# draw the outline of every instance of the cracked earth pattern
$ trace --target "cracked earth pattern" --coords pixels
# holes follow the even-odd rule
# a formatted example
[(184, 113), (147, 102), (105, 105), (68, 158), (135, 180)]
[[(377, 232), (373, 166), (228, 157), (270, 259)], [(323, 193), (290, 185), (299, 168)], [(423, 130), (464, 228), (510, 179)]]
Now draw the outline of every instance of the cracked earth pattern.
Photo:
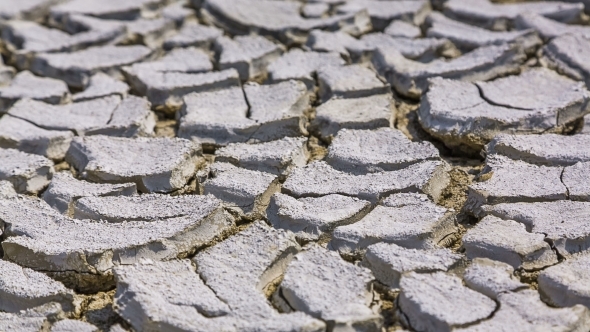
[(590, 331), (590, 129), (583, 123), (590, 112), (590, 1), (381, 0), (1, 0), (0, 13), (0, 331), (340, 331)]

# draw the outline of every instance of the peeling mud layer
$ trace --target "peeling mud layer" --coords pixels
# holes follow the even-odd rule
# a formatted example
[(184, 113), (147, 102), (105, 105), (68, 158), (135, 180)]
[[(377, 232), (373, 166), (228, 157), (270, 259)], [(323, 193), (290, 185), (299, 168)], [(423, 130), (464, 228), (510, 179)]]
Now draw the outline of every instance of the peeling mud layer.
[(590, 331), (590, 125), (590, 15), (590, 0), (96, 0), (0, 0), (0, 331), (62, 332), (223, 331), (387, 332), (394, 331)]

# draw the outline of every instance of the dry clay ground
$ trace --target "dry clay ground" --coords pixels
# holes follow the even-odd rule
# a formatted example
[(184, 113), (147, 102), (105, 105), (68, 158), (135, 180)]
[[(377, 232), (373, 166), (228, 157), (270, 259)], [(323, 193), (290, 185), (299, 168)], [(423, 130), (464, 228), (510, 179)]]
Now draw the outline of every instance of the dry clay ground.
[(590, 112), (590, 1), (492, 2), (485, 0), (191, 0), (1, 0), (0, 5), (2, 62), (0, 66), (0, 331), (530, 331), (590, 331), (590, 135), (583, 118)]

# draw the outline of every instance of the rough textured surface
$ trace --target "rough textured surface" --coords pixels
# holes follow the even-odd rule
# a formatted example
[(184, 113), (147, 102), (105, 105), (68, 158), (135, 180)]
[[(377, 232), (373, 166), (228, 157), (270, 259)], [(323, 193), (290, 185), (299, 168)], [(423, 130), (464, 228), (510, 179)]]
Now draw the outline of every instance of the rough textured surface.
[(332, 231), (335, 227), (356, 222), (361, 218), (366, 215), (370, 207), (370, 202), (355, 198), (334, 194), (318, 197), (301, 198), (297, 199), (280, 193), (277, 193), (272, 196), (267, 212), (267, 216), (270, 223), (276, 228), (290, 230), (300, 239), (307, 240), (318, 240), (324, 233)]
[(585, 81), (586, 86), (590, 86), (590, 69), (587, 62), (582, 59), (587, 58), (590, 53), (590, 45), (588, 36), (576, 34), (567, 34), (556, 38), (550, 41), (543, 49), (544, 59), (550, 67), (554, 68), (559, 72), (572, 78), (579, 81)]
[(300, 16), (300, 4), (287, 2), (240, 0), (205, 0), (203, 5), (204, 14), (217, 25), (223, 27), (232, 34), (250, 34), (254, 32), (274, 37), (287, 44), (305, 42), (305, 32), (318, 28), (324, 28), (333, 30), (338, 27), (353, 34), (359, 34), (370, 30), (371, 25), (367, 13), (363, 8), (353, 9), (343, 14), (335, 15), (327, 18), (307, 19)]
[[(379, 331), (382, 323), (381, 318), (372, 311), (369, 307), (373, 299), (371, 281), (373, 277), (368, 269), (347, 263), (335, 252), (327, 250), (318, 246), (314, 246), (296, 255), (286, 271), (280, 288), (281, 295), (293, 309), (304, 312), (314, 317), (322, 319), (332, 330), (349, 329), (368, 331)], [(324, 293), (323, 297), (319, 298), (315, 295), (319, 292)]]
[(484, 46), (452, 60), (443, 60), (437, 59), (426, 64), (408, 59), (392, 47), (378, 48), (375, 53), (372, 60), (373, 64), (378, 71), (391, 85), (397, 92), (404, 96), (418, 99), (428, 88), (428, 79), (434, 77), (451, 78), (468, 81), (488, 80), (518, 71), (519, 65), (523, 63), (526, 58), (522, 48), (513, 44)]
[(590, 251), (590, 92), (590, 25), (590, 0), (535, 1), (525, 0), (320, 0), (298, 1), (250, 0), (0, 0), (0, 294), (0, 331), (203, 331), (242, 332), (541, 331), (590, 331), (586, 257)]
[(136, 89), (142, 92), (154, 106), (163, 110), (179, 108), (182, 104), (182, 98), (186, 95), (192, 92), (198, 92), (209, 91), (236, 86), (239, 86), (239, 77), (238, 72), (234, 69), (230, 69), (218, 72), (192, 73), (178, 72), (174, 71), (168, 72), (149, 70), (138, 70), (135, 74), (129, 71), (125, 74), (129, 76), (130, 82), (134, 85)]
[(371, 173), (364, 175), (354, 175), (336, 170), (323, 161), (317, 161), (309, 164), (305, 167), (295, 169), (282, 187), (282, 192), (297, 197), (317, 197), (332, 194), (339, 194), (356, 197), (374, 202), (389, 194), (397, 192), (420, 192), (430, 195), (436, 202), (440, 196), (441, 191), (448, 183), (447, 165), (443, 162), (437, 161), (428, 161), (412, 165), (406, 168), (396, 171)]
[(140, 192), (168, 192), (182, 188), (194, 174), (200, 158), (200, 149), (188, 140), (176, 138), (138, 138), (134, 139), (113, 137), (98, 135), (74, 139), (66, 157), (67, 161), (82, 173), (85, 178), (98, 182), (119, 183), (134, 182)]
[(107, 124), (98, 128), (88, 130), (85, 135), (101, 135), (127, 137), (149, 136), (153, 136), (157, 117), (155, 113), (150, 110), (151, 105), (145, 98), (141, 98), (134, 96), (127, 96), (113, 111)]
[(50, 184), (47, 189), (43, 194), (42, 198), (52, 207), (61, 213), (68, 216), (72, 216), (74, 211), (74, 203), (78, 200), (84, 197), (105, 196), (129, 196), (137, 193), (136, 185), (134, 183), (114, 184), (103, 184), (93, 183), (82, 180), (75, 179), (70, 173), (64, 172), (59, 172), (54, 175)]
[(28, 332), (37, 332), (41, 330), (48, 330), (51, 324), (50, 321), (55, 321), (60, 316), (64, 314), (59, 304), (55, 303), (50, 303), (39, 307), (32, 308), (16, 313), (0, 313), (0, 329), (8, 331), (13, 330)]
[(476, 27), (456, 21), (450, 19), (440, 13), (434, 12), (427, 17), (426, 22), (429, 27), (425, 36), (437, 38), (446, 38), (453, 42), (453, 44), (463, 51), (467, 52), (482, 46), (489, 45), (494, 45), (513, 42), (519, 43), (527, 51), (534, 51), (536, 47), (541, 46), (541, 41), (533, 29), (517, 31), (490, 31), (486, 29)]
[(344, 60), (336, 53), (327, 53), (305, 52), (298, 49), (294, 49), (284, 54), (268, 66), (269, 78), (276, 82), (293, 79), (303, 81), (310, 90), (315, 85), (315, 81), (312, 76), (320, 69), (331, 66), (341, 66), (345, 64)]
[(216, 151), (215, 156), (215, 160), (219, 162), (228, 162), (240, 167), (252, 170), (257, 170), (268, 173), (279, 175), (288, 175), (293, 168), (306, 166), (309, 156), (309, 152), (307, 148), (307, 140), (302, 137), (287, 137), (282, 139), (265, 143), (254, 144), (238, 143), (231, 144)]
[(569, 34), (578, 34), (590, 36), (590, 28), (586, 26), (566, 24), (556, 21), (535, 13), (530, 12), (524, 13), (516, 17), (515, 21), (515, 25), (519, 30), (533, 29), (545, 40), (549, 40), (562, 35)]
[(184, 138), (197, 142), (213, 146), (223, 146), (230, 143), (245, 142), (249, 140), (255, 133), (258, 127), (255, 122), (247, 117), (249, 107), (247, 103), (242, 90), (238, 87), (209, 92), (192, 93), (184, 97), (183, 107), (178, 114), (180, 118), (179, 123), (178, 136)]
[(395, 114), (395, 106), (391, 97), (387, 95), (379, 95), (362, 98), (354, 99), (332, 99), (317, 107), (315, 117), (310, 126), (311, 131), (317, 133), (324, 139), (329, 141), (336, 135), (338, 131), (345, 128), (350, 129), (374, 129), (384, 127), (392, 127), (394, 122)]
[(585, 162), (590, 161), (590, 151), (585, 149), (590, 143), (590, 137), (586, 135), (582, 135), (566, 136), (553, 134), (537, 135), (508, 135), (502, 134), (495, 137), (488, 145), (486, 150), (488, 154), (494, 154), (506, 156), (512, 159), (525, 161), (526, 163), (554, 166), (567, 166), (572, 165), (578, 162)]
[(52, 325), (51, 332), (72, 332), (76, 331), (83, 332), (95, 332), (99, 331), (97, 327), (89, 323), (77, 320), (69, 319), (65, 319), (67, 320), (62, 320)]
[(590, 211), (590, 203), (569, 201), (564, 201), (531, 203), (504, 203), (493, 206), (487, 206), (483, 208), (486, 213), (504, 219), (514, 220), (524, 224), (526, 227), (527, 231), (537, 234), (543, 234), (560, 255), (568, 257), (572, 254), (584, 251), (590, 248), (590, 229), (585, 221)]
[(222, 36), (223, 32), (215, 27), (201, 25), (194, 22), (188, 22), (181, 28), (177, 34), (168, 38), (164, 41), (163, 46), (166, 49), (172, 49), (178, 47), (190, 47), (192, 46), (204, 49), (209, 49), (217, 37)]
[(212, 165), (212, 178), (208, 179), (203, 185), (205, 193), (213, 195), (227, 203), (229, 207), (241, 209), (244, 213), (258, 216), (264, 213), (272, 195), (279, 190), (278, 177), (273, 174), (239, 168), (228, 163), (216, 163)]
[(587, 308), (590, 303), (590, 290), (587, 286), (588, 273), (587, 273), (590, 262), (589, 254), (579, 254), (557, 265), (548, 268), (542, 271), (538, 278), (540, 292), (548, 301), (554, 305), (562, 307), (567, 307), (579, 304), (585, 305)]
[(478, 26), (494, 30), (507, 30), (512, 24), (517, 15), (525, 13), (536, 13), (563, 22), (574, 22), (579, 19), (580, 15), (584, 9), (584, 5), (580, 3), (551, 2), (547, 3), (540, 2), (507, 4), (495, 3), (488, 0), (450, 0), (445, 2), (444, 7), (444, 13), (453, 18)]
[(43, 102), (26, 99), (20, 100), (9, 110), (8, 115), (25, 120), (43, 129), (64, 131), (67, 130), (72, 131), (79, 135), (83, 135), (88, 131), (106, 126), (111, 118), (114, 111), (121, 102), (120, 96), (110, 96), (102, 98), (90, 100), (71, 104), (59, 105), (51, 105)]
[(235, 68), (238, 72), (241, 80), (255, 79), (266, 76), (266, 68), (268, 64), (280, 56), (282, 52), (282, 48), (263, 37), (259, 36), (239, 36), (233, 39), (222, 37), (216, 39), (216, 47), (220, 53), (219, 64), (220, 69)]
[(402, 36), (393, 36), (390, 34), (378, 32), (365, 35), (357, 39), (342, 31), (330, 32), (318, 30), (313, 30), (307, 39), (306, 46), (312, 50), (319, 52), (327, 52), (338, 53), (346, 59), (350, 59), (354, 62), (361, 62), (370, 61), (372, 55), (376, 49), (383, 48), (393, 48), (409, 59), (421, 61), (431, 61), (438, 56), (446, 54), (451, 55), (455, 54), (456, 49), (449, 40), (432, 38), (413, 39)]
[(4, 115), (0, 120), (0, 147), (15, 149), (28, 153), (41, 155), (53, 160), (60, 160), (64, 158), (67, 151), (74, 136), (72, 132), (65, 130), (47, 130), (36, 126), (28, 121), (9, 115)]
[(456, 231), (455, 224), (455, 213), (444, 208), (436, 205), (429, 200), (426, 195), (416, 194), (394, 194), (386, 199), (358, 222), (348, 225), (336, 227), (330, 246), (344, 254), (355, 254), (363, 251), (372, 244), (381, 242), (392, 243), (408, 248), (425, 249), (433, 248), (447, 237)]
[(374, 95), (385, 94), (389, 92), (389, 87), (378, 79), (373, 71), (365, 67), (358, 65), (353, 65), (349, 66), (321, 68), (317, 73), (319, 84), (319, 95), (324, 101), (334, 97), (339, 98), (359, 98)]
[(106, 74), (100, 72), (90, 77), (88, 85), (84, 91), (77, 93), (73, 95), (73, 100), (77, 102), (114, 95), (126, 96), (129, 89), (129, 86), (124, 82), (117, 80)]
[(475, 183), (468, 188), (468, 200), (465, 207), (477, 215), (482, 205), (492, 205), (500, 203), (533, 202), (552, 201), (566, 199), (568, 195), (567, 189), (560, 179), (564, 168), (560, 167), (531, 165), (522, 161), (515, 161), (502, 156), (488, 156), (486, 163), (486, 167), (483, 172), (490, 178), (485, 181)]
[(397, 51), (406, 58), (416, 61), (425, 62), (429, 62), (443, 55), (452, 56), (457, 56), (456, 49), (448, 39), (429, 38), (413, 39), (402, 37), (393, 37), (387, 34), (377, 32), (362, 36), (359, 43), (355, 43), (349, 46), (348, 49), (352, 59), (356, 61), (370, 61), (376, 51), (388, 53), (392, 48)]
[[(258, 141), (265, 141), (277, 139), (284, 136), (299, 136), (304, 130), (304, 123), (303, 113), (308, 107), (308, 96), (301, 88), (301, 83), (291, 81), (269, 86), (249, 85), (245, 88), (247, 95), (238, 87), (208, 92), (200, 92), (187, 95), (184, 99), (184, 103), (179, 113), (180, 121), (178, 136), (216, 146), (235, 142)], [(245, 99), (249, 94), (252, 100), (251, 109), (248, 113), (249, 106)], [(255, 100), (258, 96), (265, 99)]]
[(2, 311), (17, 313), (22, 310), (43, 305), (52, 302), (59, 303), (64, 310), (70, 311), (75, 309), (74, 307), (80, 304), (78, 299), (74, 293), (59, 282), (55, 281), (43, 274), (4, 260), (0, 260), (0, 267), (2, 270), (2, 274), (0, 278), (0, 307)]
[(249, 106), (249, 118), (260, 124), (260, 127), (252, 137), (251, 140), (264, 141), (268, 141), (284, 136), (298, 136), (307, 134), (306, 126), (307, 120), (305, 116), (310, 107), (310, 97), (303, 83), (295, 80), (287, 81), (269, 85), (260, 85), (256, 83), (249, 83), (244, 86), (244, 93)]
[(483, 321), (476, 325), (456, 330), (459, 331), (484, 331), (517, 330), (528, 331), (532, 330), (555, 331), (582, 331), (587, 330), (590, 326), (590, 314), (587, 308), (580, 305), (567, 308), (553, 308), (548, 306), (542, 302), (537, 292), (533, 290), (523, 290), (525, 291), (504, 293), (498, 295), (498, 300), (500, 307), (491, 319)]
[(468, 287), (486, 295), (491, 298), (496, 299), (502, 293), (521, 290), (529, 287), (518, 281), (514, 275), (514, 269), (511, 265), (497, 261), (492, 260), (485, 258), (475, 258), (470, 266), (466, 270), (464, 276), (465, 283)]
[(372, 25), (377, 30), (383, 30), (392, 20), (402, 18), (416, 24), (420, 24), (424, 16), (429, 10), (429, 6), (428, 2), (423, 0), (415, 1), (396, 1), (385, 4), (382, 4), (377, 1), (371, 0), (357, 0), (348, 2), (344, 5), (339, 7), (337, 11), (344, 13), (351, 13), (359, 10), (366, 9), (370, 16)]
[(547, 69), (537, 68), (526, 71), (518, 76), (510, 76), (492, 81), (471, 83), (437, 78), (431, 79), (428, 92), (424, 95), (418, 112), (421, 125), (430, 134), (440, 139), (450, 148), (469, 152), (474, 150), (478, 151), (498, 134), (540, 134), (550, 131), (562, 133), (567, 124), (585, 116), (588, 93), (580, 82), (576, 82)]
[(505, 220), (492, 216), (488, 216), (483, 219), (475, 226), (467, 232), (463, 239), (463, 245), (466, 250), (466, 254), (468, 258), (482, 257), (504, 262), (516, 269), (521, 268), (528, 270), (539, 269), (557, 263), (557, 256), (551, 249), (548, 243), (544, 241), (545, 237), (543, 234), (533, 233), (528, 233), (524, 225), (514, 220)]
[(296, 331), (302, 330), (309, 331), (319, 331), (325, 328), (324, 323), (312, 318), (301, 312), (279, 314), (271, 306), (264, 294), (272, 282), (283, 275), (294, 255), (301, 249), (291, 233), (272, 229), (260, 222), (256, 222), (245, 230), (224, 241), (197, 254), (193, 260), (197, 266), (197, 271), (207, 286), (213, 290), (219, 299), (227, 304), (236, 320), (237, 330)]
[(13, 149), (0, 149), (0, 158), (3, 162), (0, 165), (0, 180), (7, 180), (13, 184), (15, 190), (20, 193), (36, 194), (46, 187), (49, 183), (54, 172), (53, 163), (45, 157), (26, 153)]
[(373, 273), (378, 281), (392, 288), (400, 288), (400, 280), (403, 274), (412, 271), (419, 273), (428, 273), (436, 271), (446, 271), (459, 262), (462, 256), (451, 251), (445, 248), (421, 250), (415, 249), (408, 249), (399, 246), (393, 243), (378, 243), (368, 247), (363, 260), (363, 265), (367, 266)]
[(121, 67), (143, 59), (148, 56), (151, 52), (147, 47), (136, 45), (138, 46), (109, 46), (97, 47), (70, 53), (42, 53), (36, 55), (31, 66), (31, 70), (35, 73), (39, 75), (51, 77), (63, 80), (69, 85), (76, 88), (82, 88), (88, 85), (91, 76), (98, 72), (115, 73)]
[(437, 272), (430, 274), (419, 274), (415, 272), (411, 272), (403, 276), (400, 284), (401, 290), (399, 304), (401, 310), (415, 329), (423, 331), (446, 331), (487, 318), (496, 308), (496, 303), (489, 298), (462, 285), (461, 279), (441, 272)]
[(567, 187), (570, 200), (590, 201), (590, 190), (589, 186), (590, 182), (590, 178), (588, 175), (588, 171), (590, 171), (590, 162), (579, 162), (574, 165), (565, 168), (562, 175), (562, 180), (563, 184)]
[(385, 28), (384, 33), (395, 37), (415, 38), (419, 38), (422, 34), (420, 28), (410, 23), (406, 22), (402, 20), (394, 20)]
[(52, 104), (61, 104), (66, 102), (71, 98), (66, 84), (59, 80), (48, 78), (37, 77), (28, 71), (23, 71), (16, 75), (8, 87), (0, 87), (0, 108), (5, 109), (21, 98), (28, 98), (46, 102)]
[(375, 130), (350, 130), (344, 129), (339, 132), (331, 143), (326, 161), (336, 169), (347, 172), (357, 174), (397, 170), (427, 160), (439, 160), (439, 151), (430, 142), (411, 142), (401, 131), (391, 128), (380, 128)]
[(205, 331), (211, 329), (222, 331), (232, 331), (231, 326), (224, 326), (223, 316), (227, 315), (230, 311), (228, 305), (219, 299), (211, 289), (206, 286), (189, 260), (179, 260), (166, 262), (145, 262), (116, 268), (114, 272), (117, 283), (117, 292), (115, 296), (115, 310), (137, 330), (184, 329), (199, 331)]
[[(202, 198), (202, 202), (192, 214), (180, 215), (169, 218), (146, 221), (132, 221), (121, 223), (109, 223), (104, 221), (71, 219), (63, 216), (40, 200), (22, 196), (1, 200), (0, 218), (3, 222), (7, 238), (2, 244), (5, 259), (11, 260), (31, 269), (54, 273), (58, 277), (63, 276), (69, 285), (83, 291), (94, 291), (108, 289), (112, 282), (112, 270), (113, 266), (133, 264), (144, 259), (159, 260), (168, 260), (184, 257), (198, 248), (208, 243), (232, 226), (221, 206), (221, 202), (210, 196)], [(68, 274), (79, 273), (78, 278), (68, 279)], [(30, 218), (24, 221), (23, 216)]]

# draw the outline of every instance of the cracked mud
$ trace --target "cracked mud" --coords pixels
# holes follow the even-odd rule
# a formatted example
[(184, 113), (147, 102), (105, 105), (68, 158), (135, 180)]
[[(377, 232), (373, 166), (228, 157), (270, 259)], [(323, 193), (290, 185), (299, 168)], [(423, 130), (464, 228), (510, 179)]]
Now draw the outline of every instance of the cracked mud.
[(387, 332), (394, 331), (590, 331), (590, 124), (590, 0), (547, 1), (499, 0), (1, 0), (0, 9), (0, 331), (62, 332), (223, 331)]

